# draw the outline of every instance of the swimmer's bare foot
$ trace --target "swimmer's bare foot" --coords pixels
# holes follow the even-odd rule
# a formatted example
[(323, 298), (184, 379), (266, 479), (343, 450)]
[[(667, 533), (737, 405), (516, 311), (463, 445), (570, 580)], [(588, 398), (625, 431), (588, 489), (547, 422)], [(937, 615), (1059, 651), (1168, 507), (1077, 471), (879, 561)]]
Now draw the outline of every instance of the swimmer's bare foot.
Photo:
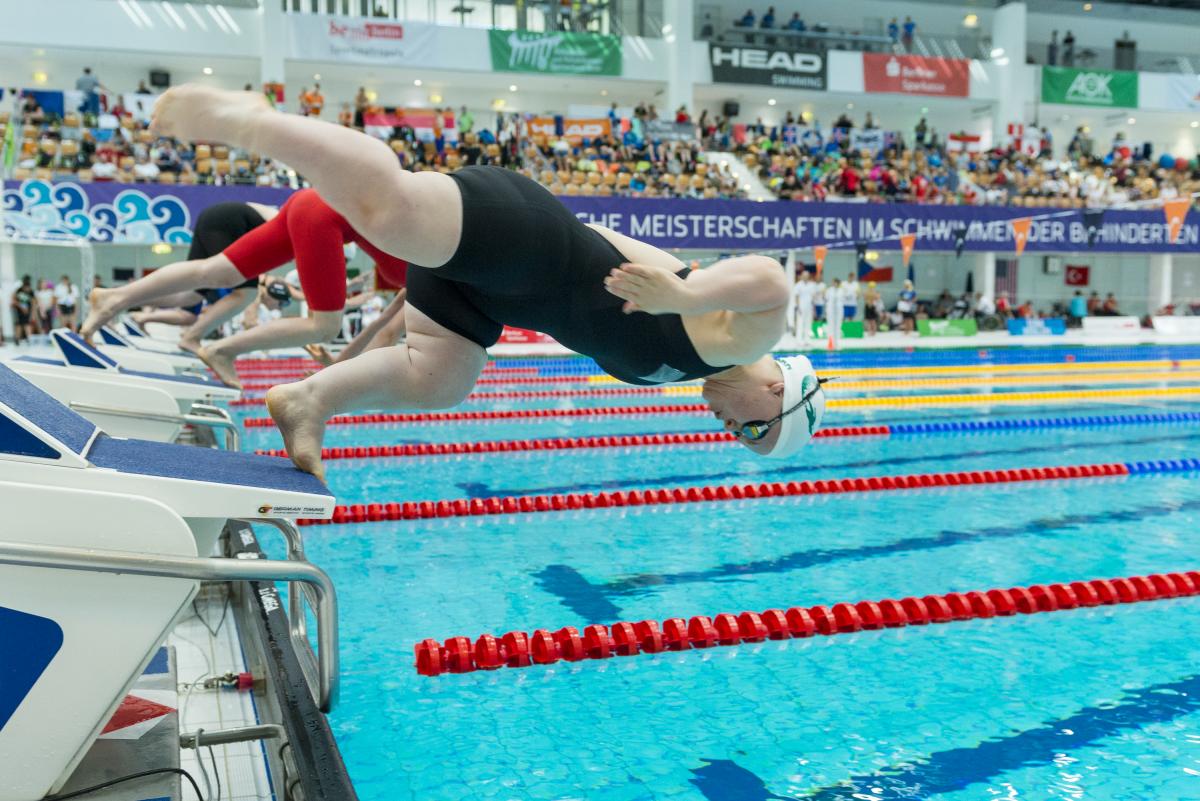
[(88, 316), (79, 330), (80, 335), (89, 342), (98, 330), (115, 316), (120, 310), (119, 305), (113, 296), (117, 290), (101, 288), (94, 288), (89, 296), (89, 311)]
[(259, 92), (234, 92), (193, 84), (185, 84), (169, 90), (160, 96), (153, 111), (152, 128), (158, 134), (184, 140), (216, 141), (254, 149), (255, 119), (271, 110), (263, 94)]
[(326, 347), (320, 344), (309, 344), (304, 346), (305, 349), (313, 359), (323, 366), (327, 367), (334, 363), (334, 359)]
[(234, 363), (234, 358), (219, 351), (216, 346), (200, 348), (196, 354), (216, 375), (218, 379), (228, 386), (235, 389), (241, 389), (242, 385), (238, 377)]
[(324, 482), (325, 474), (321, 453), (327, 415), (315, 402), (306, 382), (276, 385), (267, 392), (266, 399), (267, 409), (282, 435), (287, 453), (299, 469), (309, 472)]
[(177, 344), (179, 349), (193, 354), (200, 357), (200, 352), (203, 348), (199, 341), (185, 338), (180, 338)]

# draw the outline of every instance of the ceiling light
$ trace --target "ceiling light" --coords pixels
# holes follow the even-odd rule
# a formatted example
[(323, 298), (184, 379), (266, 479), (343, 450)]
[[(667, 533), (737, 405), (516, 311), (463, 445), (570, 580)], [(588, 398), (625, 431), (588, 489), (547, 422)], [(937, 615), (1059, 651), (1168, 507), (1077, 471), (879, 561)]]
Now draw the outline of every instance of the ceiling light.
[(41, 85), (47, 83), (48, 79), (47, 73), (41, 70), (33, 72), (32, 77), (34, 83)]
[(964, 27), (970, 28), (974, 28), (978, 26), (979, 19), (977, 14), (969, 13), (964, 16), (962, 23)]
[(1093, 10), (1093, 4), (1089, 2), (1083, 4), (1083, 9), (1085, 12), (1089, 12)]
[(413, 84), (413, 85), (418, 87), (422, 86), (422, 82), (423, 83), (421, 79), (414, 79)]
[(45, 50), (41, 48), (36, 48), (33, 52), (34, 55), (39, 57), (45, 55)]
[(930, 108), (926, 107), (922, 107), (921, 109), (921, 113), (923, 114), (927, 114)]
[(608, 96), (608, 90), (603, 88), (600, 92), (601, 97), (602, 96)]
[(1133, 125), (1136, 124), (1136, 118), (1134, 117), (1130, 117), (1126, 120), (1129, 125)]
[(159, 255), (168, 255), (174, 251), (170, 243), (163, 243), (155, 243), (151, 248), (152, 253)]
[(316, 72), (313, 76), (313, 80), (317, 81), (321, 80), (321, 74)]
[(506, 106), (506, 100), (503, 98), (495, 98), (492, 103), (492, 107), (497, 110), (502, 109)]
[(212, 67), (207, 66), (202, 69), (203, 75), (212, 75), (214, 71)]
[(767, 101), (769, 106), (775, 106), (777, 101), (773, 98), (771, 98)]
[(378, 97), (377, 91), (372, 90), (366, 90), (366, 96), (369, 102), (375, 102)]
[(429, 96), (430, 103), (439, 104), (443, 101), (443, 96), (439, 94), (435, 93)]
[(853, 102), (849, 102), (845, 105), (847, 109), (851, 110), (855, 107)]
[(1190, 123), (1190, 127), (1195, 128), (1196, 128), (1200, 127), (1200, 121), (1195, 121), (1195, 120)]
[(518, 91), (518, 87), (516, 84), (512, 84), (508, 87), (510, 92), (514, 92)]
[(994, 47), (990, 52), (990, 57), (993, 59), (997, 59), (1001, 57), (1005, 54), (1005, 49), (1001, 47)]

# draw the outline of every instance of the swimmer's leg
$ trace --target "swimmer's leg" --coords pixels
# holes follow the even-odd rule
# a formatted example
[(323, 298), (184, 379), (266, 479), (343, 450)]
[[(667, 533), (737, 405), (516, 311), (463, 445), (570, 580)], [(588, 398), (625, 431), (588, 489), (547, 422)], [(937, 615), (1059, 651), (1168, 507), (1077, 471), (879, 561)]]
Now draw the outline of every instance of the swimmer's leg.
[(155, 107), (153, 126), (159, 133), (181, 139), (222, 142), (243, 147), (289, 165), (308, 180), (324, 199), (368, 240), (388, 253), (416, 264), (434, 267), (447, 262), (458, 247), (462, 224), (462, 200), (454, 180), (437, 172), (412, 173), (402, 169), (393, 151), (382, 141), (352, 129), (308, 117), (278, 112), (268, 106), (261, 93), (224, 91), (189, 83), (163, 93)]
[(139, 325), (147, 323), (156, 323), (179, 326), (188, 326), (195, 322), (196, 316), (191, 312), (181, 308), (163, 308), (145, 312), (137, 312), (130, 315), (133, 321)]
[(312, 311), (308, 317), (282, 318), (238, 333), (202, 348), (196, 353), (217, 375), (223, 382), (232, 387), (241, 388), (234, 366), (234, 361), (238, 355), (256, 350), (301, 346), (309, 343), (329, 340), (340, 330), (342, 314), (341, 310), (333, 312)]
[(443, 409), (460, 403), (473, 387), (486, 362), (487, 352), (478, 345), (442, 327), (415, 309), (408, 309), (409, 326), (406, 343), (398, 347), (376, 349), (348, 361), (335, 364), (300, 382), (274, 386), (267, 394), (268, 409), (283, 436), (287, 452), (299, 468), (324, 478), (324, 470), (320, 455), (326, 419), (334, 415), (362, 409)]
[(222, 254), (205, 259), (179, 262), (157, 269), (151, 274), (129, 284), (112, 288), (93, 288), (90, 298), (90, 309), (87, 319), (79, 331), (83, 337), (89, 338), (103, 325), (120, 312), (132, 307), (148, 303), (155, 299), (204, 287), (222, 288), (235, 286), (246, 280), (229, 259)]
[(374, 321), (360, 332), (337, 357), (336, 362), (346, 361), (364, 352), (378, 348), (394, 346), (405, 333), (406, 326), (403, 312), (407, 290), (401, 289), (378, 319)]
[(233, 291), (204, 308), (201, 313), (182, 333), (178, 344), (181, 349), (195, 353), (199, 351), (202, 339), (238, 314), (255, 299), (256, 290), (252, 288), (241, 288)]

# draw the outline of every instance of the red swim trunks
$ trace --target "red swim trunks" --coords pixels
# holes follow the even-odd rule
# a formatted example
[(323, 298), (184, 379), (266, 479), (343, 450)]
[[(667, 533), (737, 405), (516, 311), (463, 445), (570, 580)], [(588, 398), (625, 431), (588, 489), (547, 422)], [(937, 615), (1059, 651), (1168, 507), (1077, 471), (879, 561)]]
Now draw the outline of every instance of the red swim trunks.
[(353, 241), (375, 260), (378, 269), (386, 276), (398, 276), (402, 285), (408, 264), (379, 250), (364, 239), (312, 189), (305, 189), (292, 194), (275, 217), (237, 240), (223, 252), (245, 278), (257, 277), (294, 260), (306, 301), (313, 311), (334, 312), (344, 309), (346, 297), (346, 266), (343, 244)]

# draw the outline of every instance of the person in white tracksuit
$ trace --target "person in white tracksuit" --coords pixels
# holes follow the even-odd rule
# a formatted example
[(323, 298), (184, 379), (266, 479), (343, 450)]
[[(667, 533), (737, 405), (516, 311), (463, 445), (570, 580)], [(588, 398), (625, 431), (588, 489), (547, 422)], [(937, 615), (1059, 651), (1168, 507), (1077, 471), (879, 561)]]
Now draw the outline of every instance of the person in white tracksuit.
[(793, 286), (794, 318), (794, 333), (801, 346), (807, 346), (811, 339), (814, 314), (814, 301), (818, 285), (813, 279), (812, 273), (808, 271), (803, 271), (798, 282)]
[(846, 290), (840, 279), (834, 277), (832, 285), (827, 289), (826, 309), (827, 333), (832, 341), (834, 350), (840, 347), (841, 331), (845, 308), (846, 298)]

